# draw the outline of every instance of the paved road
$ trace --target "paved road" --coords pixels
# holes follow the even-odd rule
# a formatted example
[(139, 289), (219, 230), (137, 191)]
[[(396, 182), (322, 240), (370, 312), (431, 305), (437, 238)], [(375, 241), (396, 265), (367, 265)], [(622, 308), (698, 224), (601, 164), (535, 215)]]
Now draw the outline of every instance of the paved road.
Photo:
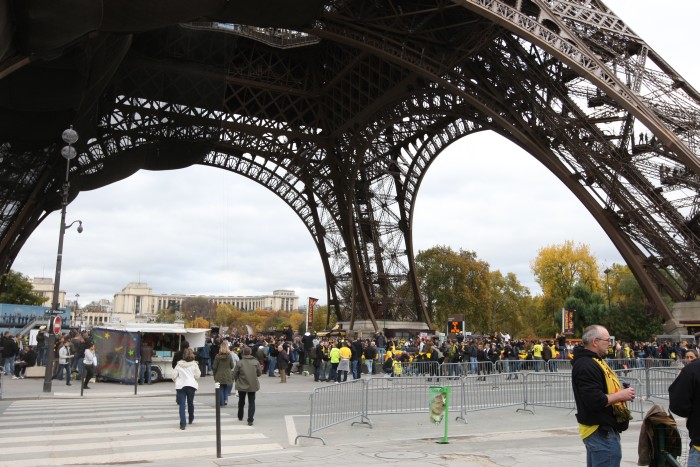
[[(294, 375), (287, 384), (280, 384), (279, 379), (262, 376), (254, 427), (249, 427), (235, 416), (237, 399), (233, 398), (221, 411), (221, 458), (216, 457), (215, 401), (212, 377), (202, 379), (196, 398), (195, 422), (184, 431), (180, 430), (172, 383), (164, 382), (138, 388), (138, 395), (134, 396), (134, 386), (111, 383), (94, 384), (81, 398), (79, 386), (54, 381), (51, 394), (42, 393), (43, 381), (37, 379), (3, 380), (3, 398), (0, 402), (0, 465), (25, 466), (62, 465), (111, 465), (123, 463), (154, 466), (235, 465), (277, 466), (328, 463), (384, 465), (388, 462), (417, 465), (502, 466), (564, 465), (571, 467), (585, 465), (585, 451), (577, 432), (574, 414), (566, 409), (537, 408), (533, 413), (517, 412), (515, 407), (468, 413), (468, 424), (449, 420), (449, 444), (435, 443), (444, 435), (444, 425), (434, 426), (424, 414), (372, 416), (372, 426), (341, 424), (319, 432), (327, 445), (315, 439), (301, 438), (298, 445), (294, 444), (295, 437), (308, 431), (309, 394), (318, 384), (312, 378)], [(636, 465), (640, 421), (634, 421), (623, 437), (624, 466)]]

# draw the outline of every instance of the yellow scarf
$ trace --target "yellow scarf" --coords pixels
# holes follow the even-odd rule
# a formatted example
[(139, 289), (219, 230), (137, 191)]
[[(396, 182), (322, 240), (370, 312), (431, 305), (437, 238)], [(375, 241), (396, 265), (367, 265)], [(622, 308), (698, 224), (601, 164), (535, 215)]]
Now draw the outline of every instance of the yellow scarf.
[[(621, 389), (621, 385), (617, 376), (612, 369), (608, 366), (606, 362), (601, 359), (592, 359), (596, 361), (603, 370), (606, 379), (607, 393), (609, 394), (613, 394), (617, 392)], [(627, 402), (617, 402), (612, 405), (614, 414), (618, 422), (622, 423), (633, 419), (630, 411), (627, 407)]]
[[(619, 380), (613, 370), (601, 359), (594, 358), (593, 360), (599, 364), (603, 371), (606, 379), (607, 394), (612, 394), (619, 391), (621, 387)], [(613, 412), (616, 418), (619, 423), (626, 421), (632, 420), (632, 416), (625, 402), (613, 403)], [(590, 426), (579, 423), (579, 432), (582, 438), (585, 439), (596, 431), (599, 425), (594, 425)]]

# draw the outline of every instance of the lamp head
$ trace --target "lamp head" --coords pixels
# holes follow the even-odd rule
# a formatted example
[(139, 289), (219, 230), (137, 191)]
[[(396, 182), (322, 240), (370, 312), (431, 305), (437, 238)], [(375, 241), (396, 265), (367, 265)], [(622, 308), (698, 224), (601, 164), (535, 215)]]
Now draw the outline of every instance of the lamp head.
[(80, 222), (77, 228), (77, 232), (80, 233), (82, 233), (83, 229), (82, 224), (82, 222)]

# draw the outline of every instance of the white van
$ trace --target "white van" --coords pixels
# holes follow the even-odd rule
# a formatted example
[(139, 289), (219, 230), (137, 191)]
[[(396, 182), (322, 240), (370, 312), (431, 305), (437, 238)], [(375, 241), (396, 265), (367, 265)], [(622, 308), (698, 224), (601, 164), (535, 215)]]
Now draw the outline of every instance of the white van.
[(171, 364), (174, 353), (181, 349), (182, 341), (188, 341), (192, 349), (205, 346), (206, 333), (211, 329), (195, 328), (186, 328), (179, 324), (157, 323), (116, 323), (93, 327), (92, 334), (98, 360), (97, 375), (102, 379), (130, 383), (134, 382), (136, 364), (139, 354), (142, 341), (150, 341), (156, 354), (152, 359), (151, 372), (153, 382), (172, 379), (173, 370)]

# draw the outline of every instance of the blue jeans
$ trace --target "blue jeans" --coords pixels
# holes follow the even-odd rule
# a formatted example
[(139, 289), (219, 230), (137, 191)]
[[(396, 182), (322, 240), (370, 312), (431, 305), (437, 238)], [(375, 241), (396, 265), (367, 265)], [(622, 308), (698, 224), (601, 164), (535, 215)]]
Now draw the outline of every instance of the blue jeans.
[(70, 362), (65, 364), (59, 364), (58, 369), (58, 371), (56, 375), (53, 379), (61, 380), (63, 377), (63, 373), (65, 369), (66, 375), (66, 384), (70, 383), (71, 379), (71, 366)]
[(700, 467), (700, 452), (691, 445), (690, 444), (688, 453), (689, 452), (688, 456), (687, 467)]
[(338, 368), (339, 363), (331, 363), (331, 368), (330, 373), (328, 379), (330, 381), (336, 381), (338, 376), (337, 368)]
[(39, 366), (45, 366), (47, 358), (47, 348), (48, 347), (44, 346), (42, 347), (38, 347), (37, 350), (37, 360), (36, 365)]
[(187, 412), (189, 416), (189, 421), (191, 424), (194, 419), (194, 402), (193, 404), (196, 389), (190, 386), (186, 386), (181, 389), (177, 389), (177, 398), (179, 406), (180, 426), (185, 427), (187, 423), (185, 409), (187, 406)]
[(210, 358), (206, 358), (200, 357), (199, 367), (200, 369), (200, 376), (206, 376), (208, 372), (211, 367), (210, 362)]
[(274, 375), (274, 370), (276, 369), (276, 365), (277, 357), (271, 357), (273, 356), (269, 357), (268, 372), (268, 376), (273, 377)]
[(84, 367), (85, 367), (83, 358), (79, 358), (78, 360), (77, 367), (78, 379), (81, 380), (83, 379), (84, 371)]
[(477, 371), (478, 367), (477, 358), (475, 357), (469, 357), (471, 369), (471, 374), (476, 374), (479, 372)]
[(9, 375), (14, 373), (14, 357), (6, 357), (4, 360), (4, 370), (5, 374)]
[(151, 366), (151, 362), (141, 362), (140, 367), (139, 383), (144, 385), (144, 382), (149, 385), (152, 384)]
[(360, 377), (359, 374), (358, 367), (359, 369), (358, 360), (351, 360), (351, 369), (353, 377), (353, 379), (357, 379)]
[(599, 429), (583, 440), (587, 453), (587, 467), (619, 467), (621, 462), (622, 455), (621, 448), (620, 435), (613, 431), (606, 433)]
[(219, 404), (222, 408), (223, 407), (227, 401), (228, 397), (227, 397), (230, 392), (228, 388), (232, 385), (224, 384), (220, 384), (219, 397)]

